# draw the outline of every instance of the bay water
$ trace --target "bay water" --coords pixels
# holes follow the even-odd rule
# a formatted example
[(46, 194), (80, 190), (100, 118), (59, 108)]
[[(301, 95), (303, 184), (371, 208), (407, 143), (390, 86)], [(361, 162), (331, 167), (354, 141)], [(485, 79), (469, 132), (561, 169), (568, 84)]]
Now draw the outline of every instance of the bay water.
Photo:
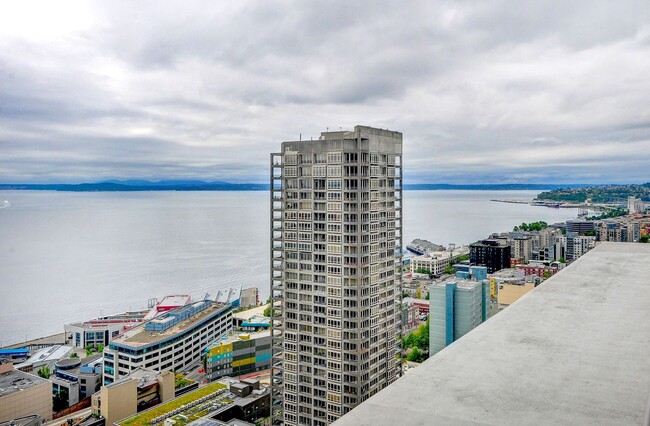
[[(168, 294), (188, 294), (200, 299), (207, 293), (214, 297), (219, 289), (231, 286), (258, 287), (263, 301), (269, 293), (269, 193), (252, 191), (240, 192), (71, 192), (38, 191), (0, 191), (0, 346), (62, 332), (64, 324), (131, 309), (146, 307), (148, 298), (161, 298)], [(520, 223), (541, 220), (551, 223), (574, 218), (578, 212), (574, 209), (558, 209), (489, 201), (493, 199), (533, 199), (538, 191), (404, 191), (403, 222), (404, 245), (415, 238), (423, 238), (439, 244), (468, 244), (496, 232), (508, 231)]]

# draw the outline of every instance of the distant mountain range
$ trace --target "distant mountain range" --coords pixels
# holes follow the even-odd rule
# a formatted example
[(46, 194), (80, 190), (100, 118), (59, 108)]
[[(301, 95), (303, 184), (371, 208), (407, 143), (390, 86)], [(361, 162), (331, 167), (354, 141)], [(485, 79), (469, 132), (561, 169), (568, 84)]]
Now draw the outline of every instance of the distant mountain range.
[[(93, 183), (71, 184), (0, 184), (0, 190), (44, 190), (82, 192), (113, 191), (251, 191), (261, 191), (270, 189), (268, 184), (243, 183), (239, 184), (219, 181), (181, 180), (150, 181), (134, 179), (136, 180), (109, 180)], [(404, 190), (548, 190), (568, 188), (576, 188), (590, 186), (585, 184), (456, 184), (404, 184)]]
[(153, 182), (144, 180), (129, 180), (121, 181), (113, 180), (93, 183), (71, 184), (0, 184), (0, 190), (45, 190), (79, 192), (122, 191), (251, 191), (268, 190), (270, 185), (264, 184), (256, 184), (248, 183), (238, 184), (219, 181), (210, 182), (189, 180), (178, 180)]

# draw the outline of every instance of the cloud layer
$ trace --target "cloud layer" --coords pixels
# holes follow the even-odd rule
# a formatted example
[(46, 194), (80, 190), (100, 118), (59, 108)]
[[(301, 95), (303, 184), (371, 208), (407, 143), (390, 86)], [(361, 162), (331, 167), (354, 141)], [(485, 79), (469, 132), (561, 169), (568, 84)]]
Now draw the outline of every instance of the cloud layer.
[(546, 182), (637, 182), (650, 180), (650, 5), (645, 1), (586, 1), (332, 2), (275, 1), (271, 2), (16, 2), (0, 5), (0, 182), (76, 182), (115, 178), (178, 178), (262, 182), (267, 178), (268, 153), (277, 150), (281, 141), (318, 136), (321, 131), (363, 124), (402, 131), (405, 139), (405, 177), (409, 183)]

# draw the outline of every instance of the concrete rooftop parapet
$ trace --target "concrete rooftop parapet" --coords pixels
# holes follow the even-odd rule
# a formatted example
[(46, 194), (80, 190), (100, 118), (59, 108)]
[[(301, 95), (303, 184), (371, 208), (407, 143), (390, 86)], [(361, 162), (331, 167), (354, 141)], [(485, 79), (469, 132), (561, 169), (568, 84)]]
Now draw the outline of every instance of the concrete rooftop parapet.
[(644, 424), (650, 393), (650, 244), (628, 243), (603, 243), (490, 319), (339, 419), (334, 425), (460, 425), (481, 424), (538, 425), (542, 424), (583, 425)]

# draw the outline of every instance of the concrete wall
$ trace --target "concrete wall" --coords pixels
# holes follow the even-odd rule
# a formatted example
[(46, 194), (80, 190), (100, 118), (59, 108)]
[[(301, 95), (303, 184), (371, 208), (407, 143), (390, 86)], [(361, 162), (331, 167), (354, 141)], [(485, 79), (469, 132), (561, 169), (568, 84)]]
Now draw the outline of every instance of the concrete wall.
[(171, 371), (167, 371), (162, 373), (157, 377), (158, 385), (158, 390), (160, 397), (161, 403), (173, 399), (175, 396), (175, 374)]
[(101, 414), (106, 420), (106, 425), (110, 426), (119, 420), (128, 417), (137, 413), (137, 380), (127, 380), (126, 382), (115, 385), (102, 387), (100, 391), (100, 410)]

